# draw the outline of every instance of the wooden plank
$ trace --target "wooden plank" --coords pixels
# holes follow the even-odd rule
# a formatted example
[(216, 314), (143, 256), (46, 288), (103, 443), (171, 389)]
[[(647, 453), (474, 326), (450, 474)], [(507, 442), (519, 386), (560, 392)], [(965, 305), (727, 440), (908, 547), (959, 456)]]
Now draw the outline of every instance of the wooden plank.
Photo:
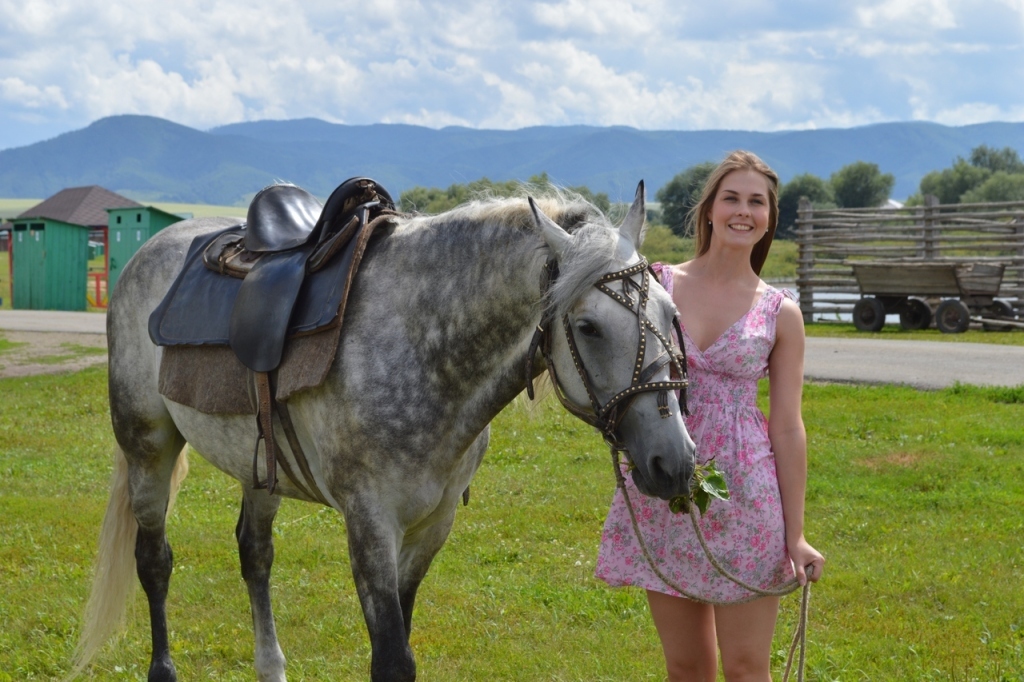
[(963, 295), (986, 296), (995, 296), (999, 291), (1004, 272), (1005, 266), (998, 264), (970, 263), (957, 268), (955, 273)]

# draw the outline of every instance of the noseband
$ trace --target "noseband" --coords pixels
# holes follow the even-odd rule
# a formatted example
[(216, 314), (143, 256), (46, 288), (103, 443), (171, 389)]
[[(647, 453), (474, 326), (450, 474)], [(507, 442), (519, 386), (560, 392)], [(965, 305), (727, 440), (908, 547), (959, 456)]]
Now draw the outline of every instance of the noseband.
[[(616, 394), (602, 406), (580, 355), (567, 313), (562, 316), (562, 323), (573, 362), (589, 397), (592, 412), (582, 409), (568, 400), (558, 378), (551, 352), (554, 311), (549, 305), (536, 330), (527, 356), (526, 367), (527, 390), (529, 397), (533, 399), (533, 362), (538, 348), (543, 354), (556, 396), (568, 411), (599, 430), (612, 449), (621, 450), (626, 449), (617, 433), (620, 423), (637, 396), (646, 392), (658, 392), (659, 413), (663, 419), (672, 416), (668, 404), (668, 390), (680, 390), (678, 402), (682, 413), (688, 415), (686, 396), (688, 381), (685, 347), (678, 347), (661, 333), (646, 314), (652, 272), (646, 259), (642, 258), (636, 265), (603, 276), (594, 284), (598, 289), (634, 313), (637, 318), (638, 348), (630, 385)], [(644, 367), (646, 352), (646, 330), (652, 331), (664, 350), (651, 363)], [(545, 295), (558, 277), (558, 264), (553, 258), (546, 262), (542, 291)], [(679, 379), (665, 381), (650, 381), (667, 363)], [(672, 320), (677, 336), (682, 342), (682, 334), (677, 315)], [(621, 293), (608, 285), (621, 280)], [(632, 277), (641, 274), (641, 283), (637, 283)], [(635, 301), (631, 291), (636, 293)]]

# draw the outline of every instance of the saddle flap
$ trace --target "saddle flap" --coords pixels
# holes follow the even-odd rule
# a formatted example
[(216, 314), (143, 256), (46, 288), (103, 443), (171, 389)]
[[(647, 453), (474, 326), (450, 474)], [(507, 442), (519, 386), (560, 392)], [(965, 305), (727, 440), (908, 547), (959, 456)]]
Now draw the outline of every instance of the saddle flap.
[(309, 248), (265, 255), (259, 260), (242, 282), (232, 310), (229, 329), (229, 344), (240, 361), (255, 372), (270, 372), (280, 364), (292, 313), (306, 275), (305, 262), (309, 255)]

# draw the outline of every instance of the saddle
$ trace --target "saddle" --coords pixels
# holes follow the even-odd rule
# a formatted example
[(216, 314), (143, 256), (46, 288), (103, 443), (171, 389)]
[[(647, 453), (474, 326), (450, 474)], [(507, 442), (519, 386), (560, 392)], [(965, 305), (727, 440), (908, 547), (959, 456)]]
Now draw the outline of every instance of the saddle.
[[(195, 239), (189, 249), (184, 267), (149, 321), (150, 338), (158, 345), (167, 347), (161, 365), (161, 393), (174, 400), (182, 395), (164, 393), (171, 370), (163, 366), (182, 361), (183, 355), (172, 350), (181, 347), (227, 346), (245, 370), (246, 385), (240, 387), (257, 417), (258, 434), (254, 456), (254, 485), (275, 491), (277, 459), (272, 420), (276, 413), (283, 424), (288, 424), (283, 402), (296, 388), (319, 384), (333, 360), (337, 337), (312, 344), (320, 360), (314, 381), (301, 358), (295, 357), (304, 337), (328, 330), (339, 333), (346, 300), (365, 249), (376, 227), (396, 215), (393, 199), (383, 187), (367, 177), (348, 179), (334, 190), (323, 207), (311, 194), (293, 184), (270, 185), (252, 198), (245, 223)], [(284, 356), (301, 377), (282, 377), (290, 386), (283, 397), (277, 374)], [(260, 484), (255, 467), (260, 439), (265, 442), (267, 481)], [(236, 376), (230, 367), (217, 376)]]

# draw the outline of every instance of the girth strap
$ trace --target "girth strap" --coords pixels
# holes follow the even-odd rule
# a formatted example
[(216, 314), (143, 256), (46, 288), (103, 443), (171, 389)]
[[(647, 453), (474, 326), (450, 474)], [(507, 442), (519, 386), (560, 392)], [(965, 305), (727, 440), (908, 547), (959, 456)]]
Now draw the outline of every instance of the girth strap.
[(301, 483), (299, 478), (292, 473), (287, 463), (287, 458), (281, 457), (281, 463), (286, 475), (297, 488), (305, 495), (327, 506), (331, 506), (321, 491), (310, 468), (309, 464), (296, 433), (285, 402), (276, 402), (276, 406), (279, 419), (291, 450), (302, 475), (305, 485)]
[[(253, 489), (267, 489), (269, 494), (275, 494), (277, 482), (277, 467), (279, 464), (286, 479), (305, 497), (328, 506), (332, 506), (316, 481), (297, 435), (286, 403), (276, 400), (276, 373), (251, 372), (250, 399), (255, 401), (258, 433), (253, 456)], [(288, 459), (277, 445), (274, 429), (274, 417), (276, 416), (299, 470), (297, 475)], [(258, 471), (258, 455), (260, 439), (264, 441), (267, 480), (260, 483)]]

